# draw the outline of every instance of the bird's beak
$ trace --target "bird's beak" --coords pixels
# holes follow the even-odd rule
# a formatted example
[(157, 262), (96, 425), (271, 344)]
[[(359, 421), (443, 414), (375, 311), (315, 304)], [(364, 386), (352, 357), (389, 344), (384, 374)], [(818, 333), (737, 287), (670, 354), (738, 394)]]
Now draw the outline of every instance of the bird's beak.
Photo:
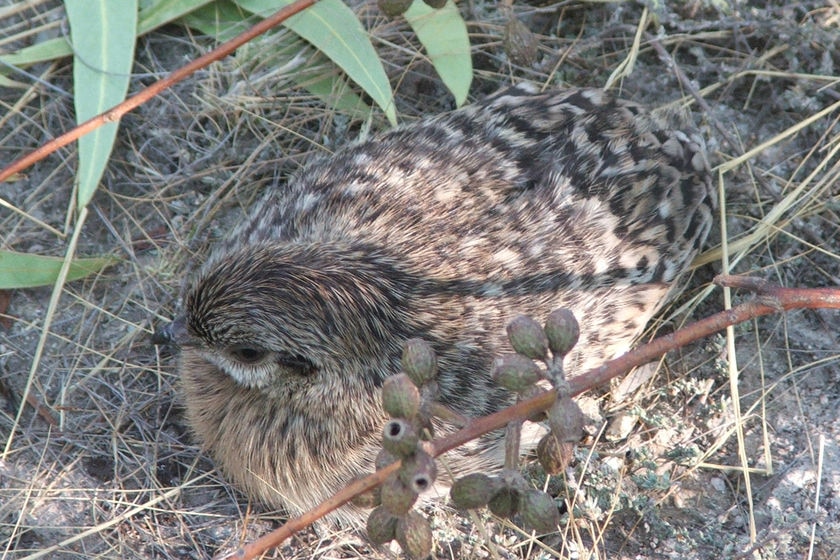
[(156, 345), (170, 345), (179, 347), (192, 345), (192, 338), (187, 330), (185, 317), (181, 316), (170, 323), (156, 330), (152, 336), (152, 343)]

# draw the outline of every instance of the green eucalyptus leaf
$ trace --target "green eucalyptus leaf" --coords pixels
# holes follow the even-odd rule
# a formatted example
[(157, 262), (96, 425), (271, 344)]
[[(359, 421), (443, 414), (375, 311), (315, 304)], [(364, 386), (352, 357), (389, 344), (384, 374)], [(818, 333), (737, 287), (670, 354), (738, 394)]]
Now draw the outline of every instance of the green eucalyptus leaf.
[[(151, 30), (189, 14), (202, 7), (217, 4), (229, 4), (229, 2), (210, 0), (140, 0), (138, 35), (142, 35)], [(243, 31), (248, 27), (242, 25), (242, 17), (241, 12), (238, 20), (240, 26), (239, 32)]]
[[(323, 42), (350, 45), (344, 50), (330, 47), (328, 55), (382, 107), (391, 122), (396, 122), (392, 93), (387, 78), (367, 36), (352, 11), (336, 0), (334, 4), (324, 9), (311, 21), (295, 25), (300, 36), (307, 32), (307, 40), (323, 51)], [(228, 40), (247, 28), (245, 21), (252, 11), (258, 11), (264, 15), (292, 2), (256, 1), (250, 9), (244, 0), (239, 5), (229, 0), (140, 0), (137, 36), (142, 35), (159, 26), (180, 19), (185, 24), (221, 41)], [(300, 79), (293, 77), (300, 85), (338, 109), (365, 118), (370, 109), (350, 87), (346, 79), (333, 71), (329, 70), (317, 77), (310, 75)], [(26, 67), (37, 63), (72, 55), (72, 49), (64, 37), (41, 42), (12, 53), (0, 55), (0, 74), (6, 73), (11, 66)], [(328, 22), (322, 29), (318, 27), (322, 21)], [(312, 66), (322, 62), (315, 57)], [(347, 32), (346, 38), (336, 34)], [(350, 48), (360, 45), (359, 49)]]
[(454, 3), (449, 0), (444, 7), (437, 9), (431, 7), (424, 2), (415, 0), (404, 16), (423, 45), (437, 72), (455, 98), (458, 107), (466, 101), (473, 75), (469, 38), (465, 23)]
[[(392, 124), (397, 122), (391, 87), (384, 69), (367, 33), (352, 10), (339, 0), (322, 0), (283, 23), (309, 42), (333, 61), (380, 106)], [(270, 14), (287, 5), (291, 4), (293, 0), (236, 0), (237, 4), (247, 10), (264, 16)]]
[[(330, 106), (356, 117), (364, 119), (369, 116), (371, 109), (351, 87), (346, 78), (334, 64), (295, 33), (273, 33), (268, 40), (272, 47), (269, 60), (261, 59), (264, 64), (270, 64), (275, 67), (281, 67), (297, 56), (303, 48), (311, 51), (307, 59), (288, 75), (296, 84), (322, 99)], [(250, 14), (230, 0), (218, 0), (212, 4), (199, 8), (181, 19), (186, 25), (220, 41), (229, 40), (243, 29), (243, 22)], [(256, 54), (246, 50), (244, 56), (258, 56), (263, 57), (263, 53)]]
[(311, 63), (306, 65), (300, 72), (295, 72), (292, 78), (297, 84), (322, 99), (328, 106), (333, 107), (351, 116), (362, 119), (368, 118), (372, 109), (352, 88), (344, 76), (332, 64), (324, 65), (323, 71), (315, 75), (308, 75), (312, 73), (305, 71), (310, 68), (314, 68), (321, 57), (316, 56)]
[[(137, 0), (65, 0), (74, 55), (74, 98), (77, 123), (82, 123), (118, 104), (125, 99), (130, 78), (137, 27), (138, 9)], [(119, 122), (109, 122), (79, 139), (79, 155), (77, 209), (85, 207), (98, 186), (114, 144)]]
[(231, 0), (216, 0), (182, 16), (179, 20), (189, 27), (195, 29), (208, 36), (213, 37), (218, 41), (223, 42), (231, 39), (249, 27), (246, 23), (246, 19), (250, 14), (237, 5)]
[[(16, 289), (50, 285), (54, 284), (64, 261), (63, 257), (53, 257), (6, 251), (0, 251), (0, 289)], [(98, 258), (83, 258), (74, 260), (71, 264), (67, 278), (69, 282), (98, 272), (106, 267), (116, 263), (118, 259), (111, 257), (102, 257)]]
[[(137, 36), (141, 36), (162, 25), (170, 23), (200, 7), (214, 2), (217, 0), (141, 0), (139, 10), (139, 19), (136, 31)], [(11, 53), (0, 55), (0, 74), (7, 74), (12, 67), (27, 67), (38, 63), (62, 58), (73, 54), (72, 48), (65, 37), (58, 37), (34, 44)], [(112, 0), (114, 5), (122, 6), (122, 0)]]
[(70, 46), (65, 37), (46, 40), (11, 53), (0, 55), (0, 73), (6, 74), (13, 73), (12, 69), (16, 67), (24, 68), (39, 63), (65, 57), (72, 54)]

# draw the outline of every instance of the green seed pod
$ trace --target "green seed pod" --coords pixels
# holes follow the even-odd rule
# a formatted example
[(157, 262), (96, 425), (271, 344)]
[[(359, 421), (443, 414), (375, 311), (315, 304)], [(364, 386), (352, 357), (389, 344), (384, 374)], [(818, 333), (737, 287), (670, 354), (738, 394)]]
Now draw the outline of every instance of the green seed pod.
[(377, 4), (380, 10), (389, 17), (395, 17), (401, 15), (407, 11), (414, 0), (377, 0)]
[(412, 560), (424, 560), (431, 554), (432, 548), (432, 532), (428, 520), (416, 511), (410, 511), (407, 515), (398, 520), (396, 530), (396, 540), (400, 545), (405, 555)]
[(519, 511), (522, 517), (523, 524), (526, 528), (534, 530), (538, 533), (543, 534), (556, 531), (560, 520), (559, 512), (554, 499), (543, 491), (532, 489), (522, 495), (520, 502), (520, 506)]
[(385, 544), (396, 538), (396, 530), (398, 518), (389, 513), (384, 507), (380, 506), (372, 510), (368, 517), (366, 525), (368, 536), (372, 543), (379, 545)]
[(381, 504), (381, 486), (377, 486), (377, 487), (356, 496), (352, 499), (351, 503), (359, 508), (368, 509), (375, 508)]
[(538, 51), (538, 42), (532, 31), (517, 18), (511, 14), (505, 27), (503, 39), (503, 48), (509, 59), (514, 64), (525, 66), (531, 66), (536, 62)]
[(381, 507), (385, 508), (390, 514), (396, 517), (402, 517), (409, 511), (417, 500), (418, 494), (409, 488), (402, 482), (398, 476), (393, 475), (388, 477), (382, 485), (381, 497), (382, 501)]
[(527, 358), (520, 354), (507, 354), (495, 359), (491, 371), (491, 376), (496, 383), (508, 390), (521, 393), (533, 386), (542, 376), (542, 372), (532, 359)]
[(401, 360), (402, 366), (405, 372), (418, 387), (421, 387), (428, 382), (434, 379), (437, 373), (437, 361), (435, 353), (430, 344), (423, 340), (418, 338), (414, 338), (406, 341), (403, 347), (403, 351)]
[(558, 441), (552, 432), (548, 432), (540, 441), (537, 447), (537, 456), (540, 464), (548, 475), (560, 474), (570, 463), (573, 457), (574, 443)]
[(393, 418), (413, 418), (419, 410), (421, 401), (420, 397), (420, 393), (417, 387), (405, 373), (402, 373), (386, 378), (383, 384), (382, 391), (382, 399), (383, 407), (386, 413)]
[(519, 490), (509, 486), (504, 486), (494, 494), (487, 504), (492, 513), (500, 517), (510, 519), (518, 512), (519, 508), (520, 494)]
[(562, 308), (551, 312), (547, 318), (544, 331), (547, 336), (550, 349), (555, 356), (563, 356), (569, 352), (578, 341), (580, 334), (580, 330), (579, 325), (572, 311), (568, 309)]
[(583, 432), (584, 418), (583, 414), (577, 403), (569, 396), (556, 398), (557, 399), (548, 411), (548, 423), (555, 438), (560, 442), (570, 442), (575, 443), (579, 441)]
[(399, 476), (404, 484), (418, 494), (426, 491), (432, 488), (436, 479), (437, 471), (436, 463), (434, 458), (422, 449), (418, 448), (415, 453), (403, 460), (402, 468), (399, 471)]
[(473, 473), (457, 479), (453, 484), (450, 490), (450, 495), (453, 505), (457, 508), (463, 510), (485, 507), (492, 498), (502, 487), (502, 483), (500, 479), (488, 476), (482, 473)]
[(379, 451), (375, 460), (375, 469), (380, 470), (399, 460), (399, 458), (385, 449), (384, 448)]
[(439, 9), (445, 6), (447, 1), (448, 0), (423, 0), (427, 5), (435, 9)]
[(417, 448), (419, 440), (418, 434), (412, 424), (406, 420), (401, 418), (395, 418), (386, 423), (383, 432), (383, 448), (393, 455), (400, 458), (405, 458), (414, 453)]
[(529, 358), (545, 360), (548, 356), (548, 340), (542, 327), (532, 318), (524, 315), (519, 315), (510, 322), (507, 327), (507, 331), (509, 339), (515, 351)]
[(519, 491), (521, 493), (526, 491), (531, 488), (531, 487), (522, 474), (517, 469), (505, 469), (500, 473), (500, 478), (504, 485)]

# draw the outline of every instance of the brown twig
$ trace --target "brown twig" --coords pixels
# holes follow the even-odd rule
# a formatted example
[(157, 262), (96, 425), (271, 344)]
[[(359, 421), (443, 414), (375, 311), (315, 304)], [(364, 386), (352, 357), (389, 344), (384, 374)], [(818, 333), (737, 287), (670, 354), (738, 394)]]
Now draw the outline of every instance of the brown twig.
[[(723, 124), (692, 82), (685, 74), (673, 58), (665, 49), (658, 39), (651, 36), (647, 36), (649, 43), (657, 53), (660, 58), (671, 68), (683, 88), (688, 91), (721, 136), (733, 149), (738, 151), (739, 156), (743, 156), (745, 152), (743, 147), (726, 129)], [(767, 188), (766, 182), (761, 174), (752, 174), (751, 176), (764, 188), (763, 192), (773, 192), (772, 189)]]
[(186, 78), (195, 72), (232, 53), (239, 47), (281, 23), (290, 17), (315, 4), (319, 0), (296, 0), (295, 2), (281, 9), (274, 14), (258, 23), (249, 29), (204, 55), (176, 70), (166, 77), (154, 83), (128, 99), (99, 115), (90, 119), (58, 137), (46, 143), (27, 155), (16, 160), (0, 171), (0, 183), (66, 145), (85, 135), (106, 123), (117, 122), (123, 115), (141, 105), (161, 92)]
[(691, 81), (685, 74), (675, 61), (662, 45), (659, 40), (651, 36), (647, 36), (648, 41), (658, 55), (672, 70), (683, 88), (687, 90), (710, 119), (717, 130), (726, 141), (735, 149), (739, 149), (743, 154), (743, 150), (741, 147), (723, 126), (719, 119), (714, 117), (715, 113), (711, 108)]
[[(53, 433), (58, 434), (59, 423), (55, 418), (49, 408), (42, 404), (31, 391), (26, 393), (25, 400), (37, 413), (45, 421), (54, 429)], [(0, 375), (0, 397), (4, 397), (12, 403), (12, 407), (16, 408), (20, 399), (16, 391), (8, 384), (4, 375)]]
[(52, 414), (49, 408), (41, 403), (35, 395), (30, 392), (26, 396), (26, 401), (32, 408), (36, 410), (37, 414), (53, 428), (57, 430), (59, 426), (59, 423)]
[[(615, 377), (647, 363), (670, 351), (720, 331), (728, 327), (757, 317), (787, 310), (809, 308), (825, 308), (840, 309), (840, 289), (822, 288), (784, 288), (756, 278), (722, 275), (715, 278), (715, 283), (722, 286), (747, 289), (756, 292), (760, 298), (723, 311), (656, 339), (622, 356), (570, 379), (569, 384), (573, 396), (600, 386)], [(290, 520), (280, 528), (229, 554), (217, 558), (221, 559), (250, 560), (278, 545), (295, 533), (360, 494), (374, 488), (399, 468), (401, 462), (397, 462), (347, 486), (329, 500), (303, 515)], [(461, 430), (432, 442), (432, 455), (436, 457), (482, 435), (506, 426), (509, 422), (523, 420), (549, 408), (555, 399), (555, 392), (547, 391), (491, 415), (472, 420)]]

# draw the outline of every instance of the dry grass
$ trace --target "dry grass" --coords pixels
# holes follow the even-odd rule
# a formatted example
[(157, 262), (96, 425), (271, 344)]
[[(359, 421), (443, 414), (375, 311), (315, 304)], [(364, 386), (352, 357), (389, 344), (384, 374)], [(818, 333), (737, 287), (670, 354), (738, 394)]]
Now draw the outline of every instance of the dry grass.
[[(14, 424), (43, 323), (49, 289), (14, 291), (0, 334), (0, 436), (9, 449), (0, 462), (0, 554), (4, 558), (203, 558), (266, 532), (283, 518), (250, 504), (226, 484), (184, 431), (172, 357), (148, 342), (153, 327), (173, 316), (184, 272), (239, 218), (264, 185), (296, 171), (309, 156), (355, 139), (365, 126), (385, 127), (384, 117), (367, 124), (333, 111), (292, 85), (269, 40), (260, 40), (247, 55), (224, 60), (126, 117), (112, 161), (79, 242), (80, 255), (118, 255), (123, 262), (95, 278), (66, 285), (32, 384), (35, 396), (57, 422), (52, 426), (28, 406)], [(472, 524), (441, 508), (434, 515), (438, 558), (804, 558), (836, 558), (840, 553), (840, 353), (840, 319), (836, 312), (810, 311), (762, 319), (674, 355), (619, 403), (602, 396), (599, 416), (567, 476), (548, 480), (533, 471), (534, 483), (547, 485), (567, 507), (561, 534), (539, 540), (479, 513)], [(840, 9), (832, 2), (724, 10), (721, 3), (694, 0), (652, 12), (658, 23), (645, 26), (638, 5), (579, 2), (539, 8), (516, 4), (515, 10), (539, 38), (540, 60), (532, 69), (510, 66), (501, 49), (504, 21), (494, 5), (475, 2), (469, 16), (476, 68), (475, 97), (517, 80), (602, 87), (613, 74), (623, 95), (656, 105), (689, 105), (708, 137), (725, 202), (717, 245), (704, 254), (685, 294), (655, 327), (710, 313), (725, 305), (720, 293), (704, 287), (714, 270), (751, 273), (788, 286), (840, 285), (840, 146), (837, 120), (840, 115)], [(0, 189), (0, 245), (41, 254), (63, 254), (72, 223), (69, 211), (75, 162), (74, 150), (67, 148), (28, 170), (25, 177)], [(72, 126), (71, 70), (65, 62), (32, 67), (21, 88), (0, 89), (0, 161), (6, 162)], [(399, 114), (405, 120), (447, 109), (448, 99), (406, 27), (378, 16), (371, 4), (362, 9), (397, 91)], [(137, 52), (135, 90), (209, 48), (209, 42), (171, 27), (142, 39)], [(352, 533), (303, 534), (271, 558), (388, 558), (388, 551), (373, 551)], [(0, 7), (0, 26), (9, 31), (0, 48), (9, 49), (32, 40), (31, 33), (62, 33), (56, 1), (44, 0), (19, 11)], [(702, 109), (637, 31), (654, 32), (663, 25), (660, 42), (708, 105)]]

